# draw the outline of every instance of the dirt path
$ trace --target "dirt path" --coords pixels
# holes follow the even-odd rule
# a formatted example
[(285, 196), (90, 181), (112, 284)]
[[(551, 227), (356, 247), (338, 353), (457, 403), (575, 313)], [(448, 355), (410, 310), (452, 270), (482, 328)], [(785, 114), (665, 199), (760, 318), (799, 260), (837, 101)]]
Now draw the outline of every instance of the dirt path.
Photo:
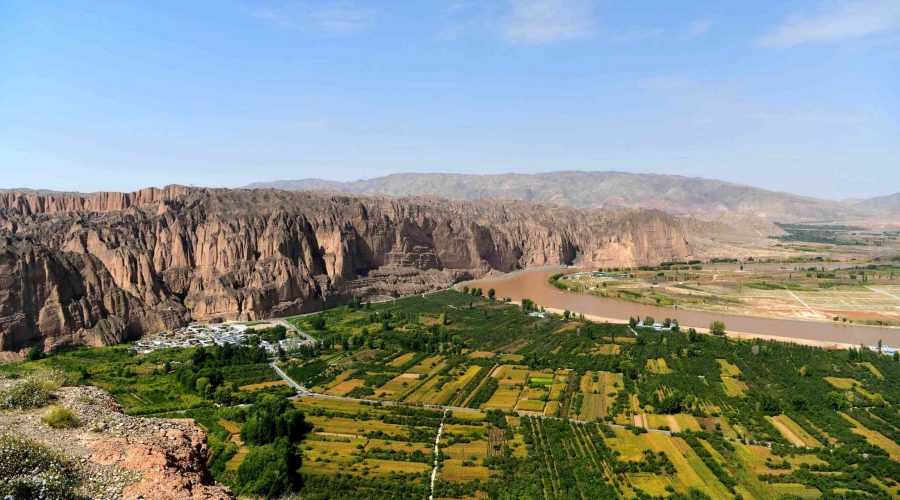
[(429, 500), (434, 500), (434, 488), (437, 476), (439, 463), (439, 444), (444, 428), (444, 421), (449, 411), (450, 410), (444, 410), (439, 428), (436, 436), (434, 450), (434, 464), (430, 481), (430, 491)]

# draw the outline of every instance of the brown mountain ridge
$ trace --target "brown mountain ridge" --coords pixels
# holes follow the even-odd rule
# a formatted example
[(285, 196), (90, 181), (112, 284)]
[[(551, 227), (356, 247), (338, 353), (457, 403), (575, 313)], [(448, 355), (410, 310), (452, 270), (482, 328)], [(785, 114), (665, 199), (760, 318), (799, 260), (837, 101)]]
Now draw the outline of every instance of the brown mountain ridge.
[(771, 221), (790, 222), (843, 221), (897, 216), (897, 200), (900, 194), (865, 200), (836, 201), (797, 195), (717, 180), (675, 175), (633, 173), (610, 171), (559, 171), (533, 174), (504, 174), (488, 175), (433, 173), (404, 173), (348, 182), (339, 182), (316, 179), (284, 180), (249, 184), (247, 188), (322, 189), (359, 194), (381, 194), (397, 196), (434, 195), (455, 199), (499, 198), (551, 203), (583, 209), (634, 207), (657, 208), (678, 215), (709, 217), (731, 214), (765, 218)]

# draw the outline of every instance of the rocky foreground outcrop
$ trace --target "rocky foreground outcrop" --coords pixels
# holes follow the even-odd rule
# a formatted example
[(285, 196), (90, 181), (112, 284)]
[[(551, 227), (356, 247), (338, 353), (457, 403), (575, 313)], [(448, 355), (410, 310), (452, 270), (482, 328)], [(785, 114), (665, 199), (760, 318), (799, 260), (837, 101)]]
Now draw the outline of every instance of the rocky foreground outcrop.
[(351, 197), (322, 193), (269, 190), (202, 189), (173, 186), (162, 189), (151, 188), (132, 193), (75, 194), (26, 192), (0, 192), (0, 350), (19, 350), (33, 346), (49, 349), (65, 346), (114, 344), (143, 333), (184, 325), (193, 319), (253, 319), (307, 312), (346, 301), (353, 294), (371, 299), (425, 292), (494, 270), (506, 272), (525, 267), (576, 262), (596, 266), (630, 266), (702, 256), (710, 252), (705, 234), (730, 232), (727, 225), (674, 217), (661, 211), (624, 209), (586, 212), (558, 206), (512, 201), (452, 201), (430, 198)]
[[(207, 450), (206, 433), (190, 419), (166, 419), (133, 417), (123, 414), (114, 399), (106, 392), (94, 387), (64, 387), (58, 390), (56, 403), (73, 411), (81, 422), (75, 429), (53, 429), (40, 420), (46, 409), (24, 410), (0, 410), (0, 435), (39, 443), (77, 463), (83, 483), (81, 488), (86, 496), (92, 498), (156, 499), (161, 500), (192, 499), (212, 500), (234, 498), (229, 489), (214, 481), (206, 468)], [(0, 379), (0, 389), (16, 382)]]

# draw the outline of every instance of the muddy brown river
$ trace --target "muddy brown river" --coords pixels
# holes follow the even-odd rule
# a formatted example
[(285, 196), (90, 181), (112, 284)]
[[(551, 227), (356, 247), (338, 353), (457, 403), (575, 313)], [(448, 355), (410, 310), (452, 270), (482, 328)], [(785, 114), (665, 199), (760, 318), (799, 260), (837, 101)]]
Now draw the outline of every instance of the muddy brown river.
[(880, 338), (885, 345), (895, 348), (900, 347), (900, 329), (895, 328), (812, 321), (805, 321), (719, 313), (655, 306), (635, 303), (588, 294), (559, 290), (548, 282), (549, 277), (565, 269), (561, 267), (545, 267), (471, 281), (457, 286), (481, 287), (486, 291), (494, 287), (497, 297), (511, 297), (516, 303), (527, 297), (548, 309), (567, 310), (598, 319), (626, 321), (632, 316), (644, 317), (649, 315), (659, 320), (668, 317), (677, 319), (682, 327), (707, 328), (711, 321), (719, 320), (724, 322), (729, 332), (739, 332), (747, 336), (778, 337), (785, 340), (858, 345), (875, 345)]

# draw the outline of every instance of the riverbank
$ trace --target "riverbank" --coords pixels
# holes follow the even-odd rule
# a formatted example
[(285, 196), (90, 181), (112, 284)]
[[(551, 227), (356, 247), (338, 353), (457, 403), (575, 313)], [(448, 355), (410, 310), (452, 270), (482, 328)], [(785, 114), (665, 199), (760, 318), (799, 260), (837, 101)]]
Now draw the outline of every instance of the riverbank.
[(880, 339), (887, 346), (900, 346), (900, 329), (893, 328), (841, 323), (837, 324), (822, 322), (716, 313), (685, 309), (678, 309), (634, 303), (587, 294), (560, 290), (548, 282), (549, 276), (572, 269), (562, 266), (546, 266), (460, 283), (455, 288), (460, 289), (464, 286), (496, 289), (496, 297), (510, 297), (513, 303), (519, 304), (526, 298), (534, 301), (549, 311), (559, 313), (568, 310), (592, 320), (626, 323), (631, 316), (644, 317), (648, 315), (658, 318), (676, 317), (683, 328), (693, 327), (701, 332), (708, 332), (708, 325), (713, 321), (724, 321), (729, 336), (735, 338), (755, 338), (834, 348), (864, 345), (876, 345)]

